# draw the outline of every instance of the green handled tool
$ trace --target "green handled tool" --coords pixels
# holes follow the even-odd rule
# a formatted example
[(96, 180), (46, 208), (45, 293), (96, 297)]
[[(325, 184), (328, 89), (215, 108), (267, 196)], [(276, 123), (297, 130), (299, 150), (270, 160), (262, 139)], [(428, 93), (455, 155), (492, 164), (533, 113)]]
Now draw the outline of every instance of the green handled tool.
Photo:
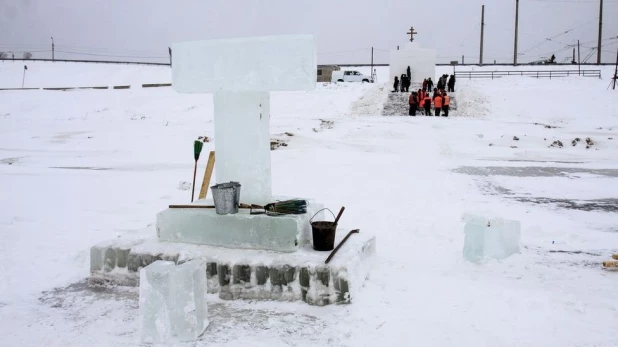
[(195, 185), (196, 179), (197, 165), (201, 152), (203, 148), (203, 142), (195, 139), (194, 144), (194, 156), (195, 162), (194, 167), (193, 180), (192, 189), (191, 202), (195, 201), (194, 200), (194, 195)]

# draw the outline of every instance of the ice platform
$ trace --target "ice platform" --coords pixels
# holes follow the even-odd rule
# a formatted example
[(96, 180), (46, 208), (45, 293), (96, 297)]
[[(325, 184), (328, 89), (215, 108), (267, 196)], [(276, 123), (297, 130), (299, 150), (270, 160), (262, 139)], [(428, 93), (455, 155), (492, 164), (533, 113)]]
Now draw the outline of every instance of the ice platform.
[[(180, 264), (193, 259), (206, 260), (207, 291), (225, 300), (245, 299), (250, 300), (303, 301), (311, 305), (347, 304), (353, 302), (359, 290), (363, 285), (375, 260), (376, 248), (376, 238), (363, 230), (358, 234), (352, 235), (328, 265), (324, 263), (330, 252), (322, 252), (314, 251), (310, 244), (299, 246), (298, 251), (293, 253), (285, 253), (262, 250), (236, 249), (163, 241), (154, 236), (154, 228), (151, 227), (134, 234), (127, 234), (117, 239), (91, 247), (91, 276), (88, 283), (94, 284), (108, 284), (138, 286), (140, 269), (158, 260), (165, 260)], [(340, 226), (337, 231), (336, 245), (342, 240), (350, 229)]]
[[(318, 211), (322, 209), (322, 205), (308, 200), (307, 213), (300, 215), (271, 216), (263, 215), (250, 215), (249, 209), (240, 209), (238, 214), (222, 215), (217, 215), (215, 209), (193, 208), (170, 208), (158, 213), (156, 219), (156, 233), (161, 241), (166, 241), (215, 246), (236, 249), (254, 249), (284, 252), (296, 252), (300, 247), (310, 244), (312, 239), (310, 220)], [(212, 205), (211, 201), (203, 200), (194, 205)], [(323, 212), (319, 212), (315, 220), (323, 220)], [(277, 200), (286, 200), (285, 197)]]

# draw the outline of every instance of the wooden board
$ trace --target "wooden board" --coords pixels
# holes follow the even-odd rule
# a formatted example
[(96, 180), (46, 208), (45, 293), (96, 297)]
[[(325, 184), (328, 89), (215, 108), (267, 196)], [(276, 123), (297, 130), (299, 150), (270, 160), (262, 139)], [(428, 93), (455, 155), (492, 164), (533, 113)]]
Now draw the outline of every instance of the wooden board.
[(207, 165), (204, 176), (198, 199), (202, 199), (206, 198), (208, 191), (214, 167), (215, 161), (215, 153), (214, 151), (210, 151)]

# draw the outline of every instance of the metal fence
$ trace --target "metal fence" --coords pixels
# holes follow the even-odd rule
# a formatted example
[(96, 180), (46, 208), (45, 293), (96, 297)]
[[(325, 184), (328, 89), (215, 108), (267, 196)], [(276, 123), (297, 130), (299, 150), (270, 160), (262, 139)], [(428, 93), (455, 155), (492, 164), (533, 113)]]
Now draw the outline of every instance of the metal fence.
[(454, 75), (458, 78), (478, 79), (489, 78), (493, 79), (496, 78), (500, 78), (504, 76), (527, 76), (537, 78), (554, 78), (576, 76), (601, 78), (601, 70), (545, 70), (541, 71), (456, 71)]
[(125, 64), (132, 65), (130, 64), (141, 65), (167, 66), (171, 65), (168, 63), (144, 62), (136, 62), (120, 61), (98, 60), (78, 60), (56, 59), (55, 60), (49, 59), (18, 59), (4, 58), (0, 60), (0, 62), (4, 62), (8, 63), (17, 61), (24, 62), (34, 62), (39, 61), (46, 62), (83, 63), (88, 63), (111, 64)]

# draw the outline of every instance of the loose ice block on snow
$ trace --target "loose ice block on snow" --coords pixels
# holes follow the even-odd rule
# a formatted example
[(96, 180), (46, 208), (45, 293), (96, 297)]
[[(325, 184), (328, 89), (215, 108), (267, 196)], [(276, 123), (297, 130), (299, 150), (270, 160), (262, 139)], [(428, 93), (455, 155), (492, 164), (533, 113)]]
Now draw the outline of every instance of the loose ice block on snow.
[(519, 251), (520, 233), (521, 226), (519, 221), (508, 220), (497, 218), (489, 219), (479, 216), (466, 216), (466, 224), (464, 229), (465, 237), (463, 252), (464, 258), (472, 262), (478, 263), (486, 259), (504, 259)]
[(317, 64), (315, 39), (310, 35), (289, 35), (282, 36), (243, 38), (187, 42), (174, 44), (172, 48), (172, 60), (173, 88), (180, 93), (204, 93), (224, 91), (294, 91), (315, 89)]
[(195, 341), (204, 331), (208, 325), (208, 311), (205, 296), (207, 289), (205, 261), (199, 260), (193, 260), (177, 266), (173, 262), (157, 261), (140, 270), (140, 284), (139, 299), (141, 340), (145, 343), (167, 343), (177, 341)]

